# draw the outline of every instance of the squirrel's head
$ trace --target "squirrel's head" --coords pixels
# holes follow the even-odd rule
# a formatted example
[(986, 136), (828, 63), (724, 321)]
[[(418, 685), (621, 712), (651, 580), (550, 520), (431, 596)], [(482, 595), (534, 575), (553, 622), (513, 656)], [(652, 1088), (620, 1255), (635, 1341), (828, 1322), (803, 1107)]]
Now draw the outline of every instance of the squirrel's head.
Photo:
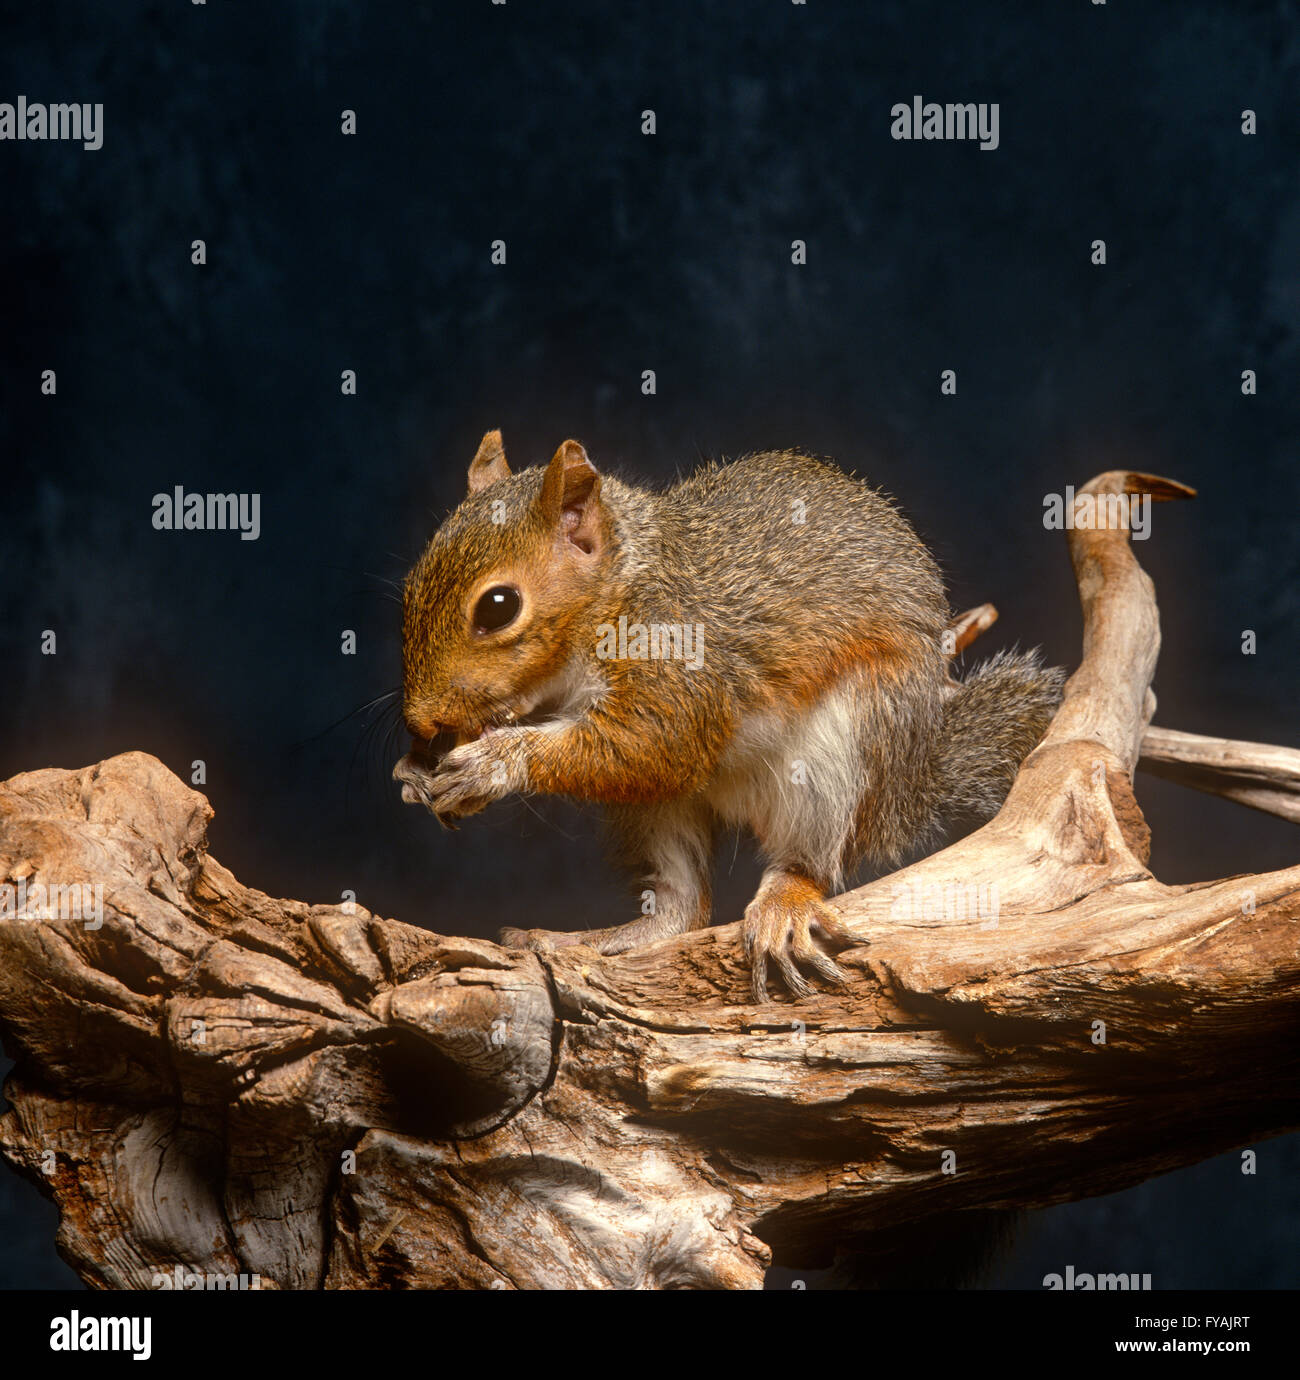
[(609, 565), (612, 531), (600, 497), (601, 479), (579, 442), (564, 441), (547, 466), (510, 473), (499, 430), (486, 433), (468, 470), (468, 495), (439, 528), (405, 582), (403, 601), (403, 708), (406, 725), (417, 743), (452, 737), (461, 742), (534, 712), (570, 659), (579, 628), (601, 588)]

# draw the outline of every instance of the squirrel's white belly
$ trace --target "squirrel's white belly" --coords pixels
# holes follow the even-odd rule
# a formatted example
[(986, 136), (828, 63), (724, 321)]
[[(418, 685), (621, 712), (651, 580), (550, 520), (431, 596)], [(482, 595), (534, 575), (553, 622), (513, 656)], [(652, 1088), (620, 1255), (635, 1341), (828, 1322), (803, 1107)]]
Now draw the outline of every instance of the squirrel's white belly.
[(854, 676), (843, 678), (802, 711), (757, 715), (743, 722), (722, 755), (717, 770), (705, 790), (706, 799), (722, 822), (752, 829), (773, 863), (804, 865), (835, 888), (842, 884), (843, 862), (860, 800), (868, 785), (863, 778), (864, 755), (856, 748), (864, 727)]

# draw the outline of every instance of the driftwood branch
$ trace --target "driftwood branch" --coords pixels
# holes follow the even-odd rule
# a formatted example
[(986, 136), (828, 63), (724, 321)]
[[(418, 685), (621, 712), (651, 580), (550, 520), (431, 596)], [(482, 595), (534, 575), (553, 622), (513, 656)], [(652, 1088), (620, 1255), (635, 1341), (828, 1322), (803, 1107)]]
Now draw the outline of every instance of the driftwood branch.
[[(1216, 738), (1148, 725), (1142, 736), (1138, 769), (1296, 822), (1300, 822), (1300, 751), (1273, 745)], [(994, 605), (986, 603), (953, 618), (949, 625), (951, 640), (949, 654), (955, 657), (968, 648), (975, 639), (995, 623), (999, 615)]]
[[(264, 1287), (758, 1287), (771, 1260), (810, 1265), (829, 1259), (834, 1241), (965, 1208), (1033, 1207), (1102, 1192), (1296, 1126), (1300, 1069), (1293, 1032), (1300, 1001), (1300, 868), (1185, 886), (1164, 886), (1148, 871), (1149, 834), (1131, 787), (1139, 756), (1229, 797), (1294, 817), (1296, 753), (1149, 729), (1159, 632), (1155, 598), (1121, 527), (1069, 533), (1084, 613), (1084, 655), (1054, 722), (993, 821), (947, 849), (837, 899), (837, 910), (861, 943), (841, 956), (854, 980), (799, 1002), (752, 1005), (736, 925), (725, 925), (612, 958), (577, 947), (539, 955), (431, 933), (361, 909), (276, 900), (244, 886), (205, 851), (210, 806), (151, 757), (133, 752), (82, 770), (32, 771), (0, 786), (0, 874), (27, 911), (0, 921), (0, 1033), (15, 1060), (0, 1149), (58, 1202), (62, 1254), (93, 1285), (148, 1287), (159, 1273), (258, 1274)], [(1187, 491), (1165, 479), (1120, 472), (1099, 476), (1081, 492), (1177, 498)], [(85, 912), (52, 914), (50, 887), (66, 902), (76, 886)], [(969, 643), (993, 619), (978, 609), (958, 631)]]
[(1143, 737), (1139, 768), (1177, 783), (1215, 794), (1259, 810), (1300, 823), (1300, 751), (1271, 745), (1209, 737), (1151, 726)]

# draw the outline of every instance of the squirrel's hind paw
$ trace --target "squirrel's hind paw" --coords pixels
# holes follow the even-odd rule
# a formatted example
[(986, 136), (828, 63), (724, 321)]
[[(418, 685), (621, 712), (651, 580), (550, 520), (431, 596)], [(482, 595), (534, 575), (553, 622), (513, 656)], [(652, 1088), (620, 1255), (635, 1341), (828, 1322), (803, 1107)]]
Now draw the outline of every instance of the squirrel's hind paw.
[(503, 928), (500, 932), (500, 942), (507, 947), (525, 948), (537, 952), (582, 945), (596, 949), (601, 955), (614, 955), (667, 936), (684, 932), (688, 927), (665, 915), (654, 917), (643, 917), (622, 925), (602, 929), (570, 932), (555, 932), (538, 929)]
[(560, 948), (585, 944), (591, 947), (598, 947), (600, 936), (609, 931), (556, 932), (539, 929), (526, 929), (504, 926), (499, 933), (499, 942), (505, 947), (526, 949), (535, 952), (545, 952)]
[(831, 985), (843, 985), (849, 976), (819, 945), (838, 951), (860, 943), (836, 918), (813, 883), (796, 874), (778, 874), (765, 881), (758, 894), (746, 909), (742, 926), (744, 951), (751, 965), (751, 985), (754, 1002), (763, 1004), (769, 1000), (767, 989), (768, 963), (774, 964), (788, 990), (796, 998), (811, 996), (815, 990), (799, 969), (803, 968)]

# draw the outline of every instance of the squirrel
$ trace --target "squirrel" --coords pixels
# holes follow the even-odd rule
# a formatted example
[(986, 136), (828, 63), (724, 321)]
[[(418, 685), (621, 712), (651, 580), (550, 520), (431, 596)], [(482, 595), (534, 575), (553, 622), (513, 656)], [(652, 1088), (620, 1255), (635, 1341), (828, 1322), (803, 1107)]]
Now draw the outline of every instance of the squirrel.
[(766, 861), (761, 884), (744, 913), (742, 935), (756, 1002), (768, 1000), (769, 964), (795, 998), (811, 993), (810, 976), (835, 984), (846, 980), (833, 955), (856, 942), (825, 902), (861, 862), (887, 866), (935, 834), (944, 815), (996, 813), (1022, 761), (1041, 739), (1061, 698), (1062, 671), (1042, 666), (1037, 653), (1001, 653), (955, 682), (942, 639), (951, 617), (937, 563), (890, 499), (826, 460), (789, 449), (709, 465), (659, 493), (599, 473), (578, 441), (564, 441), (548, 464), (511, 473), (499, 430), (486, 433), (468, 469), (468, 494), (435, 533), (405, 581), (403, 593), (403, 716), (413, 745), (393, 770), (406, 802), (422, 804), (447, 826), (512, 793), (560, 794), (604, 805), (626, 861), (644, 875), (653, 911), (616, 927), (573, 933), (505, 928), (502, 943), (536, 950), (583, 943), (609, 955), (711, 924), (710, 870), (715, 837), (729, 826), (752, 830)]

